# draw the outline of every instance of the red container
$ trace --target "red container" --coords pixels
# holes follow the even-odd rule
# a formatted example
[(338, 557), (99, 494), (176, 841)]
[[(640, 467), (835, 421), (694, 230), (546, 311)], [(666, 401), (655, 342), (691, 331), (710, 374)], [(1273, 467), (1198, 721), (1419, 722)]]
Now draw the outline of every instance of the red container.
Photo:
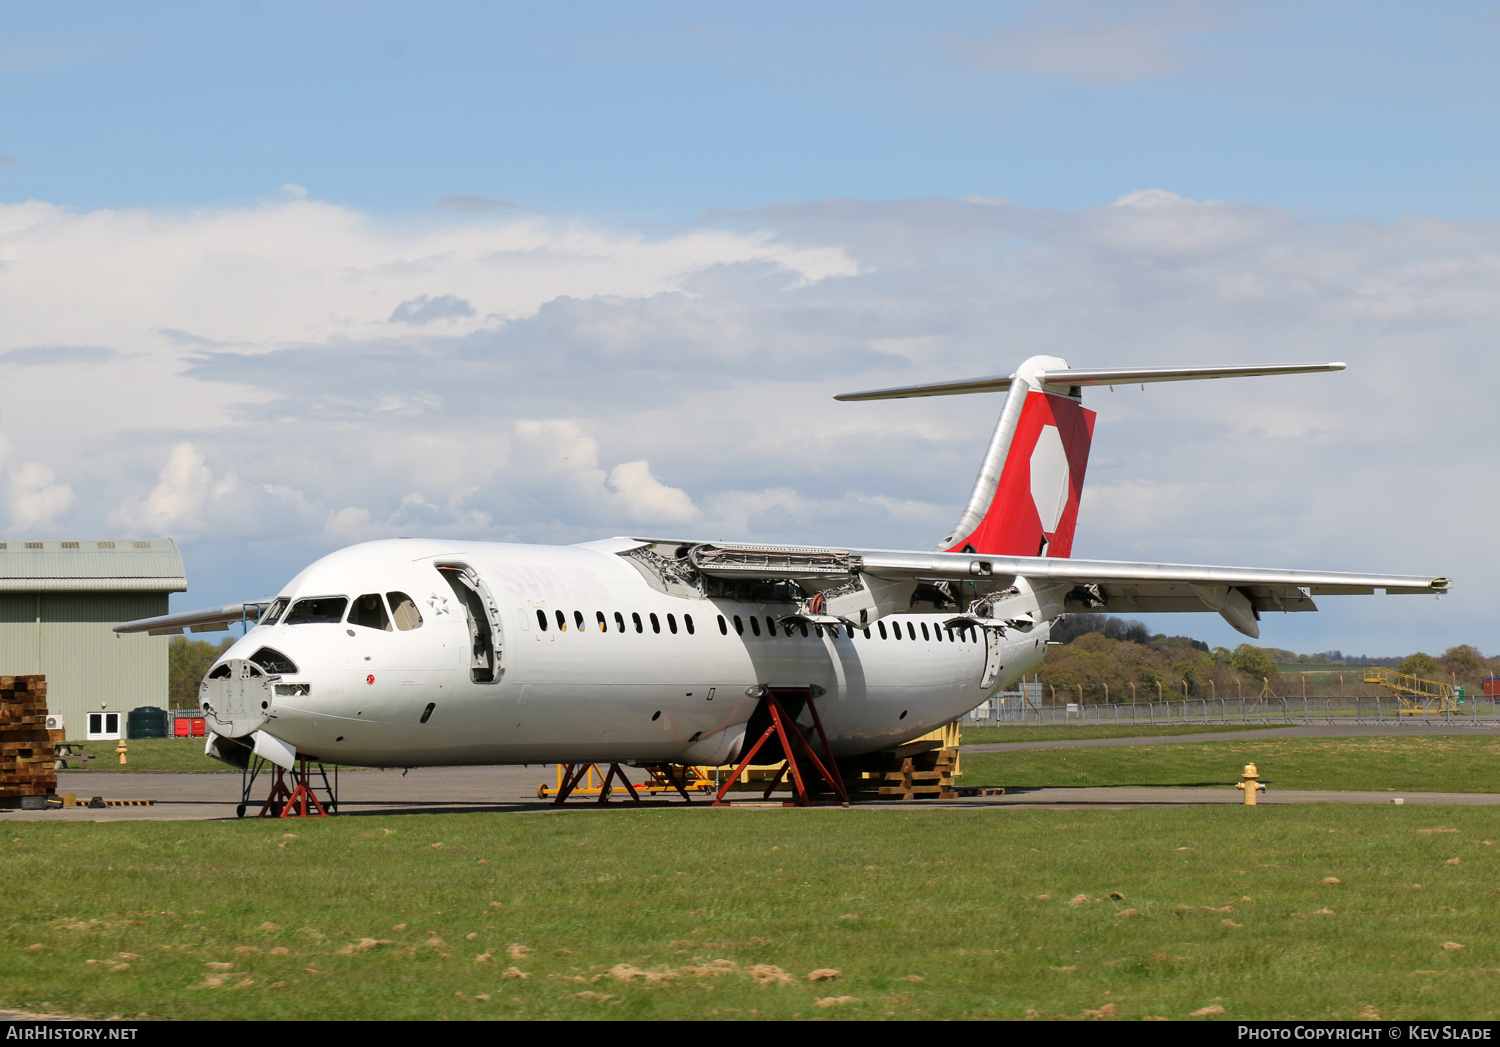
[(184, 718), (176, 718), (174, 721), (174, 737), (189, 737), (189, 721)]
[(1489, 697), (1500, 697), (1500, 677), (1490, 677), (1484, 679), (1484, 696)]
[(206, 734), (206, 720), (201, 717), (196, 717), (191, 719), (191, 737), (204, 737)]

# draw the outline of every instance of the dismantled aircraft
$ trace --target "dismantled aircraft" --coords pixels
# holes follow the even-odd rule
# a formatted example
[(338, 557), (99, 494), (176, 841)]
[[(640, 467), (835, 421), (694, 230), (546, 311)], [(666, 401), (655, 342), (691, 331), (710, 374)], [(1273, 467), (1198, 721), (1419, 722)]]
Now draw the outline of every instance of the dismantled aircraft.
[(537, 763), (730, 764), (742, 756), (764, 724), (767, 695), (785, 689), (813, 696), (834, 755), (842, 757), (887, 750), (953, 720), (1041, 664), (1052, 624), (1068, 612), (1212, 611), (1252, 638), (1262, 611), (1315, 611), (1314, 597), (1327, 594), (1444, 593), (1447, 578), (1080, 560), (1070, 556), (1095, 416), (1081, 405), (1084, 387), (1339, 370), (1343, 364), (1084, 370), (1052, 357), (1032, 357), (1012, 375), (842, 395), (847, 400), (1007, 391), (998, 424), (959, 522), (934, 551), (793, 547), (623, 536), (565, 547), (406, 539), (369, 542), (325, 556), (294, 577), (275, 598), (124, 623), (117, 632), (211, 631), (247, 619), (247, 633), (222, 655), (200, 686), (211, 754), (243, 766), (251, 751), (286, 769), (299, 759), (387, 767)]

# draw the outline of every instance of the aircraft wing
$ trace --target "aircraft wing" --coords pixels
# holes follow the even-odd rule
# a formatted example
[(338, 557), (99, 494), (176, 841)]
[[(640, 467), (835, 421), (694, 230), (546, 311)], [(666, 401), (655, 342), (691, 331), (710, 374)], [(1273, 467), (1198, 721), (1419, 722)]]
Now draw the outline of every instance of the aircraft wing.
[(1215, 611), (1247, 636), (1259, 634), (1255, 622), (1261, 611), (1316, 611), (1312, 596), (1370, 594), (1379, 589), (1389, 594), (1442, 594), (1449, 590), (1450, 580), (1440, 577), (1086, 560), (1060, 557), (999, 556), (979, 554), (754, 546), (698, 545), (689, 554), (696, 569), (711, 577), (812, 579), (862, 575), (889, 581), (975, 581), (991, 592), (1025, 578), (1031, 585), (1058, 583), (1069, 587), (1063, 601), (1064, 611), (1145, 612)]
[(1089, 560), (1057, 557), (998, 556), (982, 554), (711, 544), (701, 544), (692, 548), (691, 561), (702, 573), (717, 577), (767, 577), (790, 578), (829, 574), (866, 573), (880, 578), (947, 579), (967, 580), (984, 577), (1007, 585), (1019, 576), (1034, 581), (1070, 581), (1078, 585), (1095, 585), (1124, 597), (1128, 594), (1148, 595), (1190, 585), (1248, 587), (1288, 596), (1372, 594), (1378, 588), (1390, 593), (1439, 594), (1449, 591), (1450, 579), (1439, 577)]
[(254, 624), (272, 600), (268, 599), (241, 602), (222, 606), (177, 613), (126, 622), (115, 626), (113, 631), (118, 634), (145, 633), (152, 635), (167, 635), (180, 634), (185, 631), (200, 632), (223, 632), (232, 624), (245, 623)]

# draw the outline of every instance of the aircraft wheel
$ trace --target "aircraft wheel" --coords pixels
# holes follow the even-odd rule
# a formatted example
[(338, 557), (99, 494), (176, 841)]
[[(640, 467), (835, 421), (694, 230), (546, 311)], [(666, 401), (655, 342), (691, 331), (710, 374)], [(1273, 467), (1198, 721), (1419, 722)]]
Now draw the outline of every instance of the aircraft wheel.
[(280, 817), (284, 805), (279, 801), (271, 803), (270, 813), (272, 817)]
[(242, 819), (246, 816), (246, 804), (239, 804), (236, 808), (236, 817)]

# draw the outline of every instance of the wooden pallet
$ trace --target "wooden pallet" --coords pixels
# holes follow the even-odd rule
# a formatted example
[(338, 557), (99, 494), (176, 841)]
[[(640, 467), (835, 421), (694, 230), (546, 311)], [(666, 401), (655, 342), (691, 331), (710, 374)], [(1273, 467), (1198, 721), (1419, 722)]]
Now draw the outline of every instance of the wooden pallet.
[[(954, 748), (929, 748), (924, 751), (905, 753), (900, 748), (891, 754), (875, 754), (885, 760), (866, 761), (867, 767), (859, 772), (859, 777), (845, 782), (850, 790), (887, 799), (915, 800), (920, 799), (955, 799), (959, 794), (954, 787), (954, 771), (958, 753)], [(872, 769), (867, 768), (870, 762), (884, 763)]]
[(47, 795), (56, 792), (55, 747), (54, 732), (46, 731), (47, 710), (45, 677), (40, 675), (0, 676), (0, 799)]

